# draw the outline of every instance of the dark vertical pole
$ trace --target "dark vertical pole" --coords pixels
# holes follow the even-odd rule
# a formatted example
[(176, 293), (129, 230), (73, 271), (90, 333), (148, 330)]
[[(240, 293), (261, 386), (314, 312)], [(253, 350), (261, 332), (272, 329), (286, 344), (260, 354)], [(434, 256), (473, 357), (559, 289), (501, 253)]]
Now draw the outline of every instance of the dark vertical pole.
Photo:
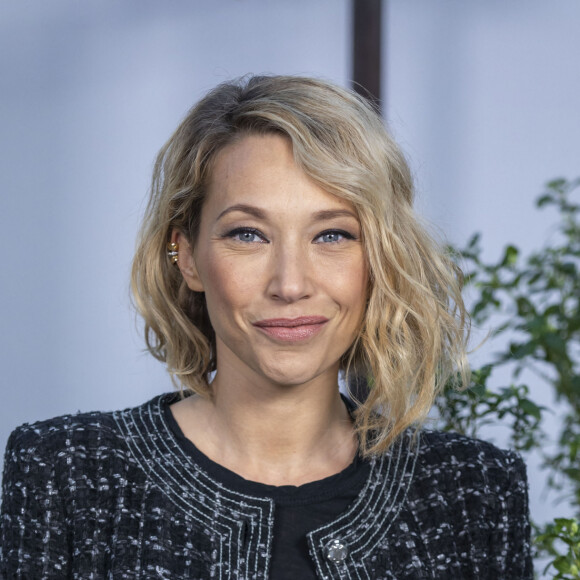
[[(353, 0), (353, 89), (358, 93), (372, 102), (379, 111), (384, 110), (384, 103), (381, 99), (381, 34), (382, 0)], [(350, 395), (358, 402), (364, 402), (368, 396), (369, 388), (366, 377), (353, 375), (349, 376), (349, 383), (348, 387)]]
[(381, 97), (381, 30), (382, 0), (353, 0), (353, 87), (355, 91), (369, 99), (380, 109), (382, 104)]

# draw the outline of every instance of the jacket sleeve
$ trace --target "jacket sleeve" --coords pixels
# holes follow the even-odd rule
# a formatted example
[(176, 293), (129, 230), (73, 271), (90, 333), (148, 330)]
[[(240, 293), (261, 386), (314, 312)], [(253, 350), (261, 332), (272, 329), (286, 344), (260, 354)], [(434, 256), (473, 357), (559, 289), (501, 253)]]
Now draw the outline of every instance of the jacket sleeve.
[(512, 579), (532, 580), (534, 578), (531, 549), (531, 528), (529, 518), (528, 495), (528, 486), (525, 463), (517, 453), (510, 451), (506, 453), (506, 470), (509, 476), (509, 484), (503, 499), (504, 508), (500, 516), (501, 520), (498, 527), (502, 530), (501, 551), (505, 553), (505, 577)]
[(2, 492), (0, 551), (0, 577), (8, 579), (38, 579), (67, 578), (69, 574), (69, 546), (63, 497), (59, 492), (57, 471), (55, 464), (56, 453), (33, 426), (23, 425), (11, 434), (6, 448)]

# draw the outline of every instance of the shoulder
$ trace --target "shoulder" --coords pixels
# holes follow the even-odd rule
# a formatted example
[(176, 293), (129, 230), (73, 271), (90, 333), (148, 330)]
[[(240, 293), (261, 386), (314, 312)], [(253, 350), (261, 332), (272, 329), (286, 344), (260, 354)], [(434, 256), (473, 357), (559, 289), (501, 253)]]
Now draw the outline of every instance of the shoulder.
[[(389, 531), (388, 543), (418, 548), (415, 557), (438, 570), (447, 570), (447, 577), (508, 578), (532, 578), (530, 531), (526, 472), (524, 463), (517, 453), (500, 449), (491, 443), (453, 433), (424, 430), (417, 433), (407, 432), (402, 438), (399, 455), (393, 449), (391, 463), (405, 465), (404, 478), (394, 479), (395, 484), (384, 486), (392, 496), (397, 492), (396, 481), (402, 481), (404, 489), (390, 511), (396, 515)], [(409, 561), (407, 568), (415, 565)]]
[(421, 433), (421, 452), (424, 458), (433, 461), (439, 461), (446, 458), (453, 462), (471, 463), (475, 461), (490, 465), (510, 466), (522, 463), (521, 457), (514, 451), (501, 449), (489, 442), (452, 432), (433, 431), (424, 429)]
[(8, 447), (16, 451), (33, 451), (41, 447), (46, 449), (58, 448), (62, 445), (67, 446), (80, 439), (90, 439), (90, 435), (96, 433), (113, 435), (115, 430), (112, 418), (113, 413), (95, 412), (86, 413), (69, 414), (30, 424), (26, 423), (16, 428), (10, 435)]
[(122, 460), (127, 454), (126, 434), (121, 425), (124, 418), (138, 414), (164, 397), (160, 396), (141, 406), (121, 411), (109, 412), (91, 412), (66, 415), (17, 427), (11, 434), (8, 440), (5, 457), (5, 472), (16, 469), (28, 471), (31, 464), (38, 468), (49, 467), (53, 470), (63, 467), (63, 473), (68, 466), (101, 462), (114, 456)]
[(425, 430), (421, 432), (417, 452), (417, 468), (415, 476), (418, 481), (437, 485), (440, 490), (448, 490), (455, 493), (459, 490), (463, 493), (473, 493), (477, 495), (493, 495), (505, 498), (516, 493), (527, 495), (526, 466), (520, 455), (512, 450), (503, 450), (488, 442), (455, 433)]
[(81, 450), (101, 445), (113, 446), (119, 443), (119, 433), (112, 413), (95, 412), (66, 415), (17, 427), (10, 435), (7, 446), (7, 455), (15, 455), (33, 457), (58, 457), (69, 452), (81, 452)]

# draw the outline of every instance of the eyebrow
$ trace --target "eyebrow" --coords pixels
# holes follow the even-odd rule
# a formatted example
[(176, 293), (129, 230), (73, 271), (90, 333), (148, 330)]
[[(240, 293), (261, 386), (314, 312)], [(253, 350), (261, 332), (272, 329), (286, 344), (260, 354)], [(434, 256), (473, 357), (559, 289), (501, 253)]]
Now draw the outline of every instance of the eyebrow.
[(322, 210), (314, 213), (314, 217), (315, 221), (327, 220), (339, 217), (350, 217), (356, 219), (358, 222), (358, 217), (356, 213), (347, 209), (335, 209), (333, 210)]
[[(227, 208), (219, 214), (217, 220), (230, 213), (238, 211), (252, 216), (258, 219), (266, 219), (267, 213), (263, 210), (255, 206), (244, 204), (236, 204)], [(346, 209), (333, 209), (329, 210), (321, 210), (314, 213), (314, 221), (322, 221), (340, 217), (350, 217), (356, 219), (358, 222), (358, 216), (353, 211)]]
[(237, 204), (227, 208), (218, 215), (217, 220), (230, 213), (237, 211), (251, 215), (259, 219), (266, 219), (266, 213), (259, 208), (254, 206), (243, 204)]

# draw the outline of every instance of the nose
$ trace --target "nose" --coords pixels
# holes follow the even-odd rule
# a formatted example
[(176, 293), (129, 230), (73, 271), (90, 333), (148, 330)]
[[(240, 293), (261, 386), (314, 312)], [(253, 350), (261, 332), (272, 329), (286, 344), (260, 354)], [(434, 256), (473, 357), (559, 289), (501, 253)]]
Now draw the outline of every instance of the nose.
[(287, 245), (276, 250), (271, 254), (270, 274), (267, 291), (270, 298), (288, 303), (292, 303), (312, 296), (314, 288), (308, 251), (298, 245)]

